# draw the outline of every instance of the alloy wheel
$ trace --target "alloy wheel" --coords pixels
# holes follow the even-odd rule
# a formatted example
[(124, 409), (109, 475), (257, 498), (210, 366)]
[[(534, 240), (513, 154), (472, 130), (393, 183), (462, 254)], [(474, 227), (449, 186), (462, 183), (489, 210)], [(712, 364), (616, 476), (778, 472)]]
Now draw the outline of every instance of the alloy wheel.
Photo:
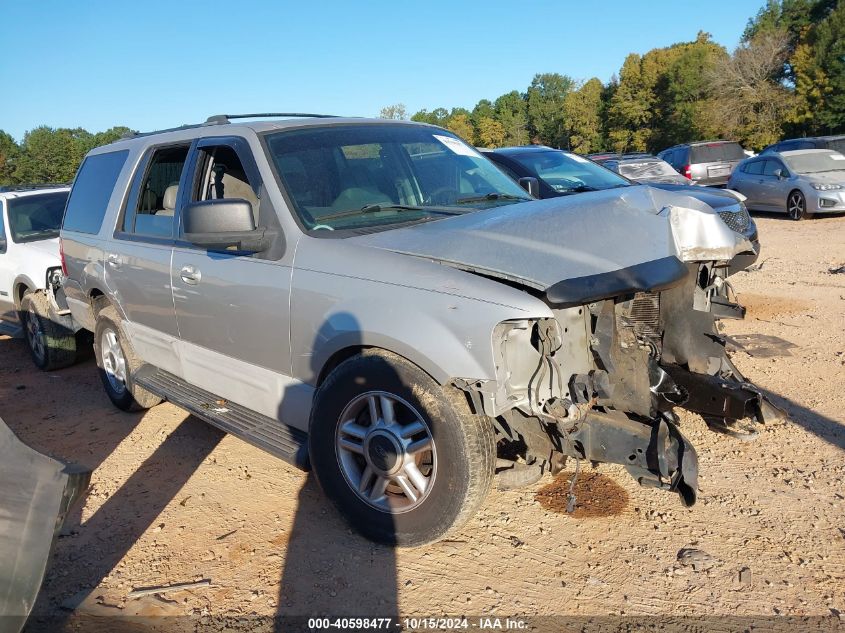
[(126, 361), (116, 333), (112, 328), (107, 328), (103, 330), (100, 343), (103, 367), (110, 386), (116, 394), (120, 395), (126, 390), (127, 366)]
[(417, 410), (402, 398), (390, 393), (373, 391), (356, 396), (342, 411), (336, 431), (336, 453), (341, 472), (349, 485), (358, 497), (370, 506), (387, 513), (403, 513), (418, 507), (427, 497), (433, 486), (437, 470), (435, 443), (429, 426)]
[(38, 362), (43, 362), (46, 353), (44, 332), (41, 326), (40, 320), (31, 307), (25, 312), (25, 328), (27, 341), (32, 351)]
[(799, 220), (804, 216), (805, 210), (805, 201), (803, 196), (800, 192), (796, 191), (791, 193), (789, 197), (787, 206), (789, 217), (794, 220)]

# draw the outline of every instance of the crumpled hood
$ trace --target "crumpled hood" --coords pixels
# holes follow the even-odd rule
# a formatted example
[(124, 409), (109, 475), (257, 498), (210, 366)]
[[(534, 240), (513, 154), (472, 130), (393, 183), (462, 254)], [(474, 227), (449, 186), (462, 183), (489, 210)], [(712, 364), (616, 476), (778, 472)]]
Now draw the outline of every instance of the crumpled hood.
[(648, 186), (634, 186), (625, 188), (502, 206), (436, 221), (349, 239), (359, 244), (430, 259), (462, 269), (516, 282), (544, 292), (562, 280), (590, 278), (662, 260), (691, 261), (690, 255), (703, 260), (724, 260), (751, 247), (748, 242), (727, 228), (715, 212), (702, 202)]

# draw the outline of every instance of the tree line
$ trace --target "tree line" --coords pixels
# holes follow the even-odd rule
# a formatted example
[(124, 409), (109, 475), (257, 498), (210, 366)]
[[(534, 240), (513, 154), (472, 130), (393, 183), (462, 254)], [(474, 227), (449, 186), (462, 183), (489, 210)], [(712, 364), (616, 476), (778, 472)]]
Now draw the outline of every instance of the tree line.
[[(618, 74), (605, 84), (595, 77), (582, 82), (560, 73), (538, 73), (523, 93), (515, 89), (493, 100), (481, 99), (471, 110), (457, 107), (420, 110), (409, 118), (445, 127), (478, 146), (493, 147), (539, 143), (585, 153), (596, 151), (658, 151), (677, 143), (710, 138), (731, 138), (754, 150), (785, 137), (845, 132), (845, 0), (770, 0), (748, 23), (739, 46), (730, 53), (703, 31), (692, 41), (627, 56)], [(91, 148), (115, 141), (130, 130), (119, 126), (103, 132), (41, 126), (27, 132), (20, 143), (0, 129), (0, 184), (71, 182), (83, 157)], [(381, 117), (408, 119), (403, 104), (382, 108)]]
[(46, 126), (41, 126), (26, 132), (20, 145), (7, 133), (0, 129), (0, 185), (48, 183), (69, 183), (74, 178), (77, 168), (88, 151), (98, 146), (113, 142), (131, 131), (127, 127), (114, 127), (104, 132), (92, 133), (80, 128), (53, 128)]
[[(618, 74), (605, 84), (595, 77), (582, 82), (560, 73), (537, 74), (524, 92), (514, 90), (491, 101), (482, 98), (472, 110), (460, 107), (418, 111), (409, 118), (445, 127), (478, 146), (493, 147), (538, 143), (584, 153), (604, 150), (655, 152), (678, 143), (711, 138), (729, 138), (740, 141), (745, 147), (757, 150), (784, 137), (845, 132), (845, 3), (838, 0), (770, 0), (748, 23), (739, 46), (730, 53), (702, 31), (695, 40), (627, 56)], [(403, 104), (382, 108), (382, 118), (408, 118)]]

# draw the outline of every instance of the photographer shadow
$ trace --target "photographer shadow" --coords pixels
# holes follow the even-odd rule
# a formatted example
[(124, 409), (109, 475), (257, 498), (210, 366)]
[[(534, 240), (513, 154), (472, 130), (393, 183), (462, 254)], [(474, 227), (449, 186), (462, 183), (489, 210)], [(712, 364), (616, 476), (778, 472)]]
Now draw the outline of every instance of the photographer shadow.
[[(345, 521), (318, 483), (314, 473), (310, 472), (299, 493), (296, 513), (287, 546), (278, 598), (277, 612), (274, 621), (274, 630), (279, 632), (294, 630), (298, 625), (306, 626), (308, 618), (361, 617), (398, 619), (398, 596), (395, 546), (373, 543), (364, 538)], [(313, 350), (342, 331), (350, 349), (360, 345), (360, 331), (356, 318), (345, 312), (323, 323), (315, 335)], [(319, 375), (321, 367), (313, 367), (315, 375)], [(355, 494), (350, 488), (342, 494)]]

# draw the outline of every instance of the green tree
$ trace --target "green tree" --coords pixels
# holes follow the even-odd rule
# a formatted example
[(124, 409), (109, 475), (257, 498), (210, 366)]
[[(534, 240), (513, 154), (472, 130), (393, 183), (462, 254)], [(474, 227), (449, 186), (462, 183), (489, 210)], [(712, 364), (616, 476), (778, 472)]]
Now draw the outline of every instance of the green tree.
[(534, 140), (555, 147), (560, 147), (566, 143), (565, 100), (567, 94), (572, 90), (574, 82), (570, 77), (556, 73), (544, 73), (535, 75), (526, 93), (528, 126)]
[(492, 102), (487, 99), (481, 99), (475, 106), (472, 111), (470, 117), (474, 127), (478, 128), (479, 123), (482, 118), (488, 118), (495, 119), (496, 115)]
[(437, 108), (431, 112), (429, 112), (425, 109), (419, 111), (412, 116), (411, 119), (413, 121), (431, 124), (441, 126), (445, 126), (447, 120), (449, 116), (449, 112), (444, 108)]
[(528, 130), (527, 107), (524, 97), (515, 90), (498, 97), (493, 104), (494, 117), (501, 124), (505, 134), (503, 144), (510, 146), (523, 145), (527, 144), (529, 139)]
[(505, 131), (501, 123), (490, 117), (481, 117), (476, 129), (477, 135), (476, 141), (479, 146), (490, 148), (499, 147), (503, 145), (505, 137)]
[(19, 154), (19, 148), (13, 137), (4, 131), (0, 130), (0, 185), (4, 185), (15, 184), (16, 180), (14, 175), (15, 169), (15, 164)]
[(601, 115), (602, 111), (602, 98), (603, 86), (600, 80), (596, 78), (592, 78), (577, 89), (567, 94), (565, 101), (565, 110), (567, 123), (569, 127), (569, 148), (573, 151), (580, 153), (587, 153), (600, 150), (603, 144)]
[(609, 103), (608, 112), (609, 143), (616, 152), (635, 151), (645, 151), (651, 135), (652, 109), (655, 100), (653, 91), (643, 72), (643, 59), (640, 55), (631, 53), (626, 59), (620, 71), (618, 85)]
[(822, 87), (823, 99), (818, 107), (818, 114), (812, 126), (819, 131), (830, 133), (845, 131), (845, 2), (839, 2), (833, 10), (822, 21), (818, 22), (810, 38), (818, 75), (826, 79), (826, 85)]
[(53, 129), (47, 126), (40, 126), (26, 133), (21, 144), (21, 150), (16, 164), (14, 176), (18, 182), (36, 183), (71, 182), (83, 157), (92, 146), (92, 135), (81, 128), (70, 129), (66, 128)]

